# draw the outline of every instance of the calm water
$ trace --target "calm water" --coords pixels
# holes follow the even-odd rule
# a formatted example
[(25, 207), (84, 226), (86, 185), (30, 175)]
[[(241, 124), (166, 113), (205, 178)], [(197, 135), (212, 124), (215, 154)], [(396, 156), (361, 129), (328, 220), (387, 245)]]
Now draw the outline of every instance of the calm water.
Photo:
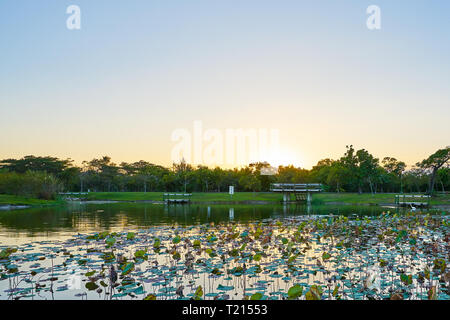
[(377, 215), (384, 211), (397, 209), (374, 206), (334, 206), (278, 205), (174, 205), (169, 206), (143, 203), (139, 204), (133, 203), (86, 204), (73, 203), (63, 207), (38, 208), (12, 211), (0, 211), (0, 245), (18, 244), (49, 239), (64, 239), (78, 233), (86, 233), (104, 231), (117, 231), (141, 229), (157, 225), (194, 225), (213, 222), (218, 223), (232, 220), (238, 222), (249, 223), (271, 218), (310, 215), (340, 214), (345, 215)]

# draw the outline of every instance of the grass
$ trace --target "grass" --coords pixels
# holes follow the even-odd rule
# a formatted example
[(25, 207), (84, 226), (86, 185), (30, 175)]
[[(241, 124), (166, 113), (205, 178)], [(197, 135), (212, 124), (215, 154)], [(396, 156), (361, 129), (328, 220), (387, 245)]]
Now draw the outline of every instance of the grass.
[(87, 196), (87, 200), (100, 200), (123, 201), (141, 201), (148, 200), (155, 201), (162, 200), (163, 192), (146, 192), (148, 193), (140, 192), (90, 192)]
[[(362, 194), (354, 193), (322, 193), (313, 195), (313, 201), (317, 203), (333, 203), (364, 204), (392, 204), (395, 202), (394, 198), (396, 193), (380, 193), (374, 194), (366, 193)], [(431, 198), (430, 203), (432, 205), (450, 205), (450, 195), (448, 194), (445, 195), (439, 194)], [(415, 199), (414, 201), (426, 202), (426, 200), (421, 200)]]
[(11, 195), (6, 195), (0, 194), (0, 205), (21, 205), (34, 206), (51, 205), (62, 204), (63, 202), (59, 200), (45, 200), (33, 198)]
[(390, 203), (394, 203), (394, 198), (395, 194), (385, 194), (387, 193), (379, 194), (374, 194), (366, 193), (362, 194), (354, 193), (321, 193), (313, 195), (313, 201), (317, 203), (335, 203), (362, 204), (375, 204)]
[[(201, 202), (212, 202), (219, 201), (217, 202), (238, 201), (260, 201), (279, 202), (281, 199), (281, 195), (272, 193), (265, 193), (242, 192), (236, 193), (232, 196), (227, 193), (193, 193), (190, 201)], [(140, 192), (92, 192), (87, 197), (88, 200), (101, 200), (124, 201), (163, 201), (163, 192), (146, 192), (148, 193)], [(177, 194), (182, 192), (173, 192)]]
[[(314, 204), (340, 203), (353, 204), (394, 204), (394, 193), (363, 194), (351, 193), (320, 193), (313, 195), (312, 199)], [(231, 201), (236, 202), (255, 201), (280, 202), (282, 198), (281, 194), (266, 192), (239, 192), (231, 196), (227, 193), (193, 193), (190, 201), (197, 202), (227, 202)], [(88, 195), (88, 200), (102, 200), (125, 201), (162, 201), (163, 197), (163, 192), (95, 192)], [(440, 195), (433, 197), (430, 203), (433, 205), (442, 204), (446, 204), (450, 205), (450, 195)]]
[[(394, 193), (364, 194), (348, 193), (320, 193), (312, 195), (313, 204), (328, 204), (332, 203), (341, 204), (368, 204), (366, 205), (394, 204)], [(215, 202), (219, 203), (234, 202), (243, 202), (260, 201), (278, 203), (282, 200), (282, 195), (278, 193), (262, 192), (238, 192), (231, 196), (227, 193), (203, 193), (193, 193), (190, 201), (197, 202)], [(162, 201), (163, 197), (163, 192), (92, 192), (87, 195), (87, 200), (108, 201)], [(62, 204), (62, 200), (45, 200), (9, 195), (0, 195), (0, 205), (25, 205), (32, 206), (53, 205)], [(430, 201), (431, 205), (450, 205), (450, 194), (445, 195), (439, 194)]]

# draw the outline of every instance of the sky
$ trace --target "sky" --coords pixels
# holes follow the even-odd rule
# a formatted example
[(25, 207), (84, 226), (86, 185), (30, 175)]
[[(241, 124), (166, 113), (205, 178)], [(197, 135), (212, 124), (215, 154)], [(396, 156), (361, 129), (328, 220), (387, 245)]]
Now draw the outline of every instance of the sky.
[[(35, 155), (74, 159), (76, 164), (108, 154), (116, 163), (143, 160), (167, 166), (171, 164), (173, 151), (180, 141), (173, 141), (174, 132), (188, 132), (194, 142), (195, 123), (223, 138), (227, 129), (276, 130), (279, 136), (279, 148), (275, 151), (270, 150), (259, 161), (267, 160), (275, 165), (291, 163), (299, 167), (310, 168), (323, 158), (337, 159), (344, 154), (346, 145), (364, 148), (380, 159), (386, 156), (394, 157), (412, 165), (450, 143), (450, 1), (417, 1), (345, 0), (341, 1), (193, 0), (174, 1), (138, 0), (117, 1), (95, 0), (0, 0), (0, 159)], [(81, 11), (81, 30), (68, 30), (66, 23), (70, 15), (65, 12), (69, 5), (78, 5)], [(366, 24), (369, 14), (365, 11), (369, 5), (378, 5), (381, 15), (381, 29), (369, 30)], [(205, 139), (202, 146), (202, 156), (208, 145)]]

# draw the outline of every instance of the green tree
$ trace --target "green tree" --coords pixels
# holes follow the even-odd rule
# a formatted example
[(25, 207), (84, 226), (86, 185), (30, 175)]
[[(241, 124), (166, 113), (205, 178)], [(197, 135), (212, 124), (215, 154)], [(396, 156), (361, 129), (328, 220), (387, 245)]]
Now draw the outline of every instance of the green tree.
[(183, 188), (184, 192), (187, 192), (187, 186), (190, 181), (192, 177), (192, 173), (193, 169), (192, 165), (186, 163), (186, 162), (183, 157), (183, 159), (179, 162), (181, 163), (173, 163), (172, 169), (175, 175), (177, 182), (178, 185)]
[(248, 175), (243, 175), (239, 180), (239, 185), (245, 190), (256, 192), (256, 191), (260, 191), (261, 187), (261, 183), (260, 181), (255, 175), (251, 174), (246, 174)]
[(0, 168), (9, 172), (14, 172), (22, 174), (28, 172), (42, 172), (47, 173), (60, 180), (66, 188), (70, 188), (74, 184), (79, 172), (79, 168), (73, 166), (73, 160), (69, 159), (62, 160), (55, 157), (46, 156), (44, 157), (29, 155), (19, 159), (5, 159), (0, 161)]
[(127, 176), (133, 179), (128, 183), (138, 190), (142, 190), (146, 192), (158, 186), (158, 182), (161, 181), (162, 177), (164, 173), (168, 173), (168, 170), (161, 166), (157, 165), (142, 160), (130, 164), (124, 162), (120, 165), (126, 176)]
[(213, 177), (212, 170), (210, 170), (207, 166), (199, 165), (196, 169), (193, 174), (193, 178), (195, 182), (197, 189), (202, 191), (207, 192), (212, 188), (213, 184)]
[(332, 185), (335, 186), (335, 191), (338, 192), (344, 191), (346, 190), (342, 187), (348, 175), (348, 170), (338, 161), (334, 161), (330, 166), (328, 172), (328, 174), (326, 180), (326, 184), (330, 186)]
[(62, 190), (62, 185), (59, 179), (52, 174), (50, 174), (44, 171), (28, 171), (24, 173), (8, 172), (0, 173), (0, 193), (32, 197), (49, 200), (55, 198), (56, 194)]
[(437, 182), (438, 180), (440, 184), (442, 189), (442, 192), (446, 192), (444, 191), (449, 189), (448, 188), (450, 180), (450, 169), (448, 166), (444, 168), (440, 168), (437, 173)]
[(395, 174), (396, 176), (400, 176), (404, 171), (406, 167), (405, 163), (401, 161), (399, 161), (395, 158), (391, 157), (384, 157), (382, 161), (383, 168), (389, 173)]
[(113, 182), (117, 179), (114, 179), (118, 176), (120, 168), (115, 163), (111, 162), (111, 158), (108, 156), (104, 156), (98, 159), (94, 159), (88, 162), (83, 162), (90, 174), (90, 175), (95, 177), (93, 182), (91, 179), (91, 183), (98, 188), (109, 192), (112, 190)]
[(428, 190), (429, 194), (433, 194), (435, 181), (438, 170), (443, 166), (449, 162), (450, 158), (450, 147), (446, 147), (438, 150), (427, 158), (415, 165), (424, 170), (432, 172), (430, 174), (429, 185)]
[(257, 163), (253, 163), (249, 164), (249, 167), (260, 182), (261, 190), (263, 190), (268, 191), (270, 188), (270, 184), (274, 182), (276, 179), (273, 175), (269, 175), (261, 174), (263, 169), (268, 169), (272, 166), (267, 162), (255, 162)]
[(385, 183), (391, 190), (396, 188), (400, 185), (400, 191), (403, 192), (402, 180), (402, 176), (406, 168), (406, 163), (399, 161), (395, 158), (391, 157), (385, 157), (382, 161), (382, 165), (385, 172), (380, 171), (380, 179), (384, 186)]
[(305, 183), (309, 182), (310, 178), (310, 171), (305, 169), (299, 168), (297, 168), (292, 165), (287, 165), (289, 166), (279, 166), (278, 170), (278, 174), (276, 176), (276, 181), (280, 182), (281, 183)]
[(352, 145), (346, 146), (347, 150), (343, 157), (339, 160), (349, 173), (349, 177), (352, 181), (357, 187), (358, 193), (362, 193), (362, 189), (365, 182), (369, 183), (370, 190), (373, 194), (373, 183), (377, 173), (378, 159), (373, 157), (367, 150), (363, 149), (356, 151), (355, 150)]

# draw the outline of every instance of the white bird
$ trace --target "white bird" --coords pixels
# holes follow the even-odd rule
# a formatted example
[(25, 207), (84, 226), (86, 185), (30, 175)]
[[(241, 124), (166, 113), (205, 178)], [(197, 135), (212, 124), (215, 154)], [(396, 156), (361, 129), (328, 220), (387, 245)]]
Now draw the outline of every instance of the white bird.
[(411, 209), (412, 211), (416, 211), (416, 207), (415, 207), (411, 204), (410, 203)]

